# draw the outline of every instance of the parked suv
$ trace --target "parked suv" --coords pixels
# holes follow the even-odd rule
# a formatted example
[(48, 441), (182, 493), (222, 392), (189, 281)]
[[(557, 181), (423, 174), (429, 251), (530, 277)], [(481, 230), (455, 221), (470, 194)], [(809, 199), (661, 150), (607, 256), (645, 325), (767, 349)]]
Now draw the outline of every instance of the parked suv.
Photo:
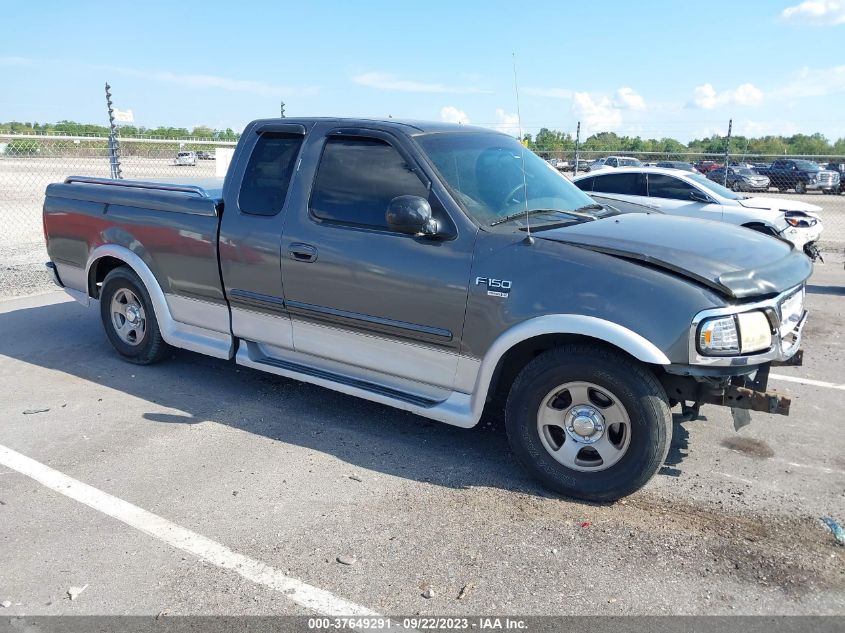
[(616, 156), (608, 156), (610, 157), (601, 158), (590, 164), (587, 171), (594, 171), (605, 168), (630, 167), (638, 167), (643, 165), (638, 159), (632, 157)]
[(819, 215), (820, 207), (802, 202), (778, 198), (748, 197), (734, 192), (702, 175), (660, 168), (638, 168), (616, 173), (594, 174), (575, 177), (572, 181), (599, 203), (611, 205), (625, 212), (658, 213), (721, 221), (743, 226), (787, 239), (813, 259), (818, 257), (817, 242), (822, 231), (822, 223)]
[(828, 163), (825, 168), (826, 170), (831, 171), (839, 175), (839, 185), (838, 190), (835, 190), (836, 193), (841, 193), (845, 192), (845, 163)]
[(196, 166), (197, 162), (197, 154), (192, 151), (181, 151), (183, 152), (178, 152), (175, 160), (173, 165), (180, 166)]
[(691, 163), (682, 161), (661, 161), (654, 164), (654, 166), (664, 168), (674, 169), (678, 169), (683, 171), (696, 172), (695, 167)]
[(708, 172), (713, 170), (722, 167), (722, 165), (712, 160), (699, 160), (694, 164), (694, 168), (699, 172), (703, 174), (707, 174)]
[(820, 190), (826, 193), (835, 193), (839, 191), (840, 183), (840, 176), (838, 172), (823, 170), (814, 161), (799, 159), (781, 159), (773, 161), (769, 168), (757, 168), (758, 173), (769, 177), (772, 186), (777, 187), (779, 191), (785, 191), (789, 189), (794, 189), (796, 193), (802, 194), (809, 190)]
[(707, 173), (706, 177), (714, 182), (721, 184), (726, 182), (728, 187), (733, 191), (764, 192), (768, 191), (770, 184), (769, 177), (761, 175), (754, 170), (746, 167), (728, 167), (726, 177), (726, 168), (720, 167)]

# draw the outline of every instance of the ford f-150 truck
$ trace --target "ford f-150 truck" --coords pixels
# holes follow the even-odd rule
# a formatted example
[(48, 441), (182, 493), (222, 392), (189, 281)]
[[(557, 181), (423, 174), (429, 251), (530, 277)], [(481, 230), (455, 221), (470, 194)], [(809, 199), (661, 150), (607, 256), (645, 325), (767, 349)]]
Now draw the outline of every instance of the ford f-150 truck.
[(804, 193), (808, 190), (820, 190), (826, 193), (837, 193), (839, 186), (839, 175), (835, 172), (828, 170), (822, 170), (814, 161), (794, 159), (780, 159), (774, 161), (769, 168), (755, 168), (758, 173), (769, 178), (771, 185), (782, 191), (793, 189), (798, 193)]
[(788, 242), (742, 228), (672, 216), (626, 214), (598, 204), (514, 138), (483, 128), (436, 123), (338, 119), (279, 119), (254, 121), (244, 131), (224, 181), (203, 186), (72, 177), (47, 187), (43, 226), (54, 280), (84, 305), (96, 300), (108, 340), (127, 361), (145, 364), (165, 359), (171, 345), (347, 393), (462, 427), (475, 426), (486, 407), (504, 403), (506, 429), (514, 452), (533, 476), (558, 493), (592, 500), (613, 500), (641, 488), (664, 463), (672, 433), (671, 407), (680, 405), (691, 418), (702, 404), (731, 406), (738, 424), (752, 410), (788, 414), (789, 399), (767, 389), (769, 366), (797, 360), (805, 318), (804, 287), (813, 265)]

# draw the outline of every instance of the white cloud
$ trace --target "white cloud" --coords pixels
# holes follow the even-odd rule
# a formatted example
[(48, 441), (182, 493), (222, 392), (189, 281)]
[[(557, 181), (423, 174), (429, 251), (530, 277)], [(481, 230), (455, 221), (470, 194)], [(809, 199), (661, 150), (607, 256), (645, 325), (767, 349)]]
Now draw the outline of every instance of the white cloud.
[(236, 92), (249, 93), (269, 97), (279, 97), (290, 96), (294, 94), (313, 94), (318, 91), (316, 87), (303, 87), (281, 86), (259, 81), (237, 79), (213, 75), (197, 74), (186, 74), (163, 71), (146, 71), (129, 68), (117, 67), (103, 67), (104, 70), (110, 70), (131, 76), (196, 88), (210, 88)]
[(492, 126), (492, 127), (498, 131), (515, 137), (519, 137), (521, 133), (519, 121), (519, 117), (517, 113), (509, 113), (498, 107), (495, 112), (498, 122)]
[(751, 83), (742, 84), (734, 89), (717, 91), (709, 82), (695, 88), (692, 106), (708, 110), (727, 105), (752, 106), (759, 105), (763, 99), (763, 92)]
[(760, 137), (770, 135), (776, 135), (789, 136), (798, 133), (800, 129), (795, 123), (785, 120), (779, 119), (776, 121), (760, 121), (748, 120), (737, 123), (734, 127), (734, 133), (739, 135), (751, 137)]
[(378, 72), (368, 72), (351, 77), (351, 81), (356, 84), (385, 91), (417, 93), (442, 93), (465, 94), (478, 94), (491, 92), (472, 86), (452, 86), (439, 83), (431, 83), (402, 79), (390, 74)]
[(781, 16), (784, 20), (826, 26), (845, 24), (845, 1), (835, 0), (808, 0), (794, 6), (788, 7), (782, 11)]
[(616, 96), (616, 100), (614, 104), (617, 108), (640, 110), (644, 109), (646, 105), (643, 97), (629, 87), (622, 87), (617, 90)]
[(522, 90), (523, 93), (531, 96), (547, 98), (564, 99), (568, 99), (572, 98), (574, 93), (572, 90), (564, 88), (547, 88), (529, 87)]
[(818, 97), (845, 92), (845, 65), (828, 68), (804, 68), (785, 84), (771, 93), (774, 98), (783, 99), (789, 99), (811, 97)]
[(0, 66), (25, 66), (32, 65), (33, 60), (24, 57), (8, 56), (4, 57), (0, 57)]
[(446, 106), (441, 109), (440, 114), (441, 120), (445, 122), (467, 124), (470, 122), (469, 118), (465, 112), (453, 106)]
[[(94, 64), (74, 63), (74, 68), (83, 68), (93, 71), (115, 73), (147, 80), (170, 83), (196, 88), (209, 88), (274, 97), (313, 94), (319, 89), (313, 86), (284, 86), (261, 81), (246, 80), (206, 74), (188, 74), (163, 71), (146, 70), (128, 67)], [(0, 57), (0, 66), (40, 66), (51, 67), (70, 64), (69, 60), (45, 59), (35, 59), (19, 57)]]
[(614, 106), (613, 102), (607, 97), (594, 96), (585, 92), (576, 92), (573, 97), (572, 112), (582, 124), (582, 132), (586, 137), (597, 132), (609, 131), (620, 126), (622, 122), (622, 114), (620, 109)]

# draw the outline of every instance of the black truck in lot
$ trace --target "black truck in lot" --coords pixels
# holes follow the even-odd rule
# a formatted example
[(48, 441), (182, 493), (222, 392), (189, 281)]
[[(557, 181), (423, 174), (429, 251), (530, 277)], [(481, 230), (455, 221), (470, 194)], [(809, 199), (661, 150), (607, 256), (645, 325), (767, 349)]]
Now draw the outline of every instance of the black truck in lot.
[(809, 160), (795, 159), (779, 159), (772, 162), (770, 166), (766, 168), (762, 167), (754, 169), (760, 174), (769, 178), (771, 186), (775, 187), (782, 192), (793, 188), (798, 193), (805, 193), (809, 190), (819, 190), (825, 193), (838, 193), (840, 182), (838, 173), (828, 170), (822, 170), (817, 163)]
[(839, 186), (835, 193), (841, 193), (845, 192), (845, 163), (837, 163), (831, 162), (826, 165), (825, 169), (837, 173), (839, 176)]
[(789, 243), (740, 227), (667, 215), (625, 214), (598, 204), (514, 138), (483, 128), (439, 123), (305, 118), (254, 121), (244, 131), (224, 182), (172, 184), (76, 177), (48, 186), (44, 207), (45, 238), (55, 281), (82, 304), (97, 303), (108, 340), (130, 362), (147, 364), (167, 358), (171, 346), (235, 361), (240, 365), (326, 387), (462, 427), (474, 427), (487, 407), (503, 406), (511, 448), (532, 475), (554, 491), (583, 499), (613, 500), (641, 488), (664, 463), (672, 435), (670, 408), (680, 405), (691, 418), (705, 404), (730, 406), (739, 422), (751, 410), (788, 414), (790, 399), (766, 389), (770, 365), (800, 360), (805, 284), (813, 265)]

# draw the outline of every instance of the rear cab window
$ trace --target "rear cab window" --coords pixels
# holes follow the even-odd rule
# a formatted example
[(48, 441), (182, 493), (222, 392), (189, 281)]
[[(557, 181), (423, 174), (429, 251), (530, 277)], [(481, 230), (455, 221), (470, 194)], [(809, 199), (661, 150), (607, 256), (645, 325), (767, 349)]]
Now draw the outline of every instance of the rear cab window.
[(252, 215), (276, 216), (284, 206), (289, 186), (304, 137), (301, 135), (277, 132), (266, 132), (261, 134), (253, 150), (244, 173), (238, 199), (238, 205), (241, 212)]

